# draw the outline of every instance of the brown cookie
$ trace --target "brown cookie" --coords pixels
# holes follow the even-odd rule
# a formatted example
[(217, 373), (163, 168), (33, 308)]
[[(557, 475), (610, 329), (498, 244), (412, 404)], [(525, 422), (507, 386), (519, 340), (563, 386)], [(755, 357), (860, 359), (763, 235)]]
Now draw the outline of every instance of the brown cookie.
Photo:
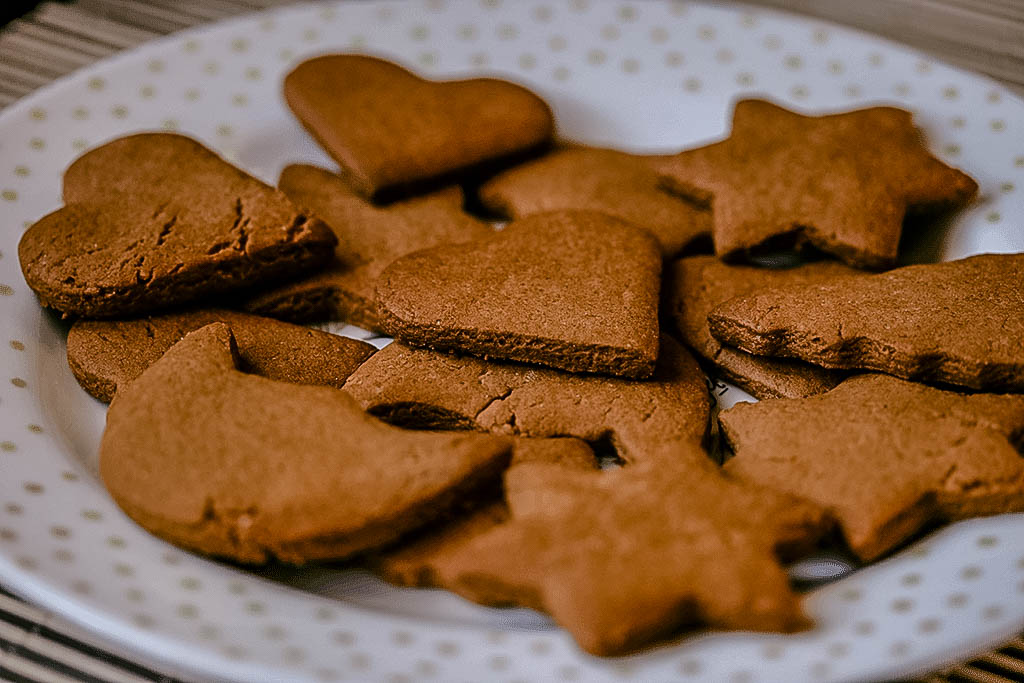
[(737, 455), (725, 464), (728, 472), (822, 504), (838, 519), (850, 548), (864, 561), (875, 559), (900, 543), (929, 522), (1024, 510), (1024, 462), (1014, 444), (1024, 433), (1024, 397), (986, 394), (966, 395), (931, 388), (884, 375), (871, 375), (852, 377), (827, 394), (804, 399), (776, 399), (755, 404), (741, 403), (720, 415), (722, 430)]
[(370, 198), (384, 190), (418, 184), (547, 144), (553, 134), (553, 116), (547, 104), (527, 88), (505, 81), (484, 78), (441, 82), (425, 80), (393, 63), (368, 56), (339, 54), (316, 57), (302, 63), (284, 78), (284, 97), (295, 116), (338, 163), (354, 189)]
[(334, 261), (323, 270), (296, 281), (285, 283), (258, 293), (242, 305), (249, 311), (295, 322), (319, 320), (343, 320), (370, 330), (378, 330), (374, 300), (375, 284), (382, 270), (398, 257), (420, 249), (481, 238), (494, 232), (489, 225), (462, 211), (463, 197), (461, 189), (454, 187), (425, 196), (378, 207), (359, 196), (337, 175), (309, 165), (292, 165), (284, 168), (278, 186), (295, 204), (309, 209), (327, 223), (339, 239)]
[(574, 374), (507, 363), (499, 363), (411, 348), (394, 343), (379, 351), (350, 376), (344, 388), (369, 412), (395, 424), (419, 428), (473, 428), (528, 437), (574, 436), (605, 447), (609, 441), (620, 458), (630, 463), (672, 461), (687, 456), (703, 443), (708, 431), (710, 399), (704, 376), (691, 354), (664, 335), (655, 373), (648, 380), (631, 380)]
[(713, 208), (713, 234), (716, 254), (729, 260), (779, 240), (795, 239), (798, 246), (807, 243), (856, 267), (879, 269), (894, 266), (904, 218), (907, 213), (955, 208), (967, 203), (977, 192), (977, 185), (969, 176), (942, 163), (928, 152), (909, 112), (884, 106), (822, 116), (804, 116), (762, 100), (742, 100), (736, 104), (731, 135), (721, 142), (684, 152), (659, 163), (665, 188), (684, 197), (708, 203)]
[(711, 332), (716, 338), (753, 354), (797, 358), (829, 368), (874, 370), (913, 380), (953, 384), (979, 390), (1024, 392), (1024, 254), (987, 254), (945, 263), (909, 266), (881, 274), (856, 276), (832, 283), (799, 285), (768, 290), (729, 300), (715, 308), (708, 318)]
[(400, 536), (442, 516), (475, 490), (492, 487), (508, 461), (512, 440), (477, 433), (416, 433), (395, 428), (365, 414), (347, 394), (334, 388), (289, 384), (239, 372), (235, 343), (228, 326), (216, 322), (186, 336), (140, 376), (119, 391), (110, 406), (100, 449), (100, 471), (107, 489), (126, 513), (149, 531), (182, 547), (253, 564), (275, 558), (289, 563), (342, 558), (389, 544)]
[(292, 383), (341, 387), (348, 376), (377, 349), (368, 343), (262, 317), (224, 310), (207, 309), (171, 313), (138, 319), (101, 321), (77, 321), (70, 328), (67, 339), (68, 363), (77, 380), (88, 393), (108, 403), (118, 389), (137, 377), (187, 334), (215, 322), (229, 324), (237, 342), (241, 369), (274, 380)]
[(629, 377), (647, 377), (653, 370), (659, 345), (657, 312), (661, 265), (660, 247), (650, 233), (598, 212), (564, 211), (533, 215), (513, 223), (492, 236), (460, 245), (443, 246), (408, 255), (393, 262), (379, 277), (376, 296), (381, 328), (407, 344), (547, 365), (575, 372), (597, 372)]
[(830, 282), (837, 278), (860, 272), (835, 262), (818, 262), (785, 269), (771, 269), (728, 265), (712, 256), (696, 256), (675, 261), (667, 269), (664, 290), (666, 312), (684, 342), (707, 361), (713, 364), (724, 378), (759, 398), (799, 398), (824, 392), (836, 386), (846, 374), (798, 361), (760, 357), (723, 345), (712, 336), (708, 328), (707, 316), (719, 303), (766, 288), (791, 284)]
[(194, 140), (178, 135), (158, 133), (123, 137), (88, 152), (73, 163), (65, 173), (64, 194), (67, 205), (34, 223), (24, 234), (18, 247), (24, 278), (44, 304), (71, 316), (106, 317), (143, 312), (308, 271), (329, 259), (337, 240), (321, 221), (299, 210), (282, 194), (227, 163)]
[[(440, 587), (458, 590), (456, 586), (446, 586), (439, 568), (445, 564), (447, 557), (464, 544), (508, 520), (508, 508), (501, 498), (491, 503), (471, 511), (435, 528), (426, 529), (417, 536), (409, 539), (374, 560), (374, 568), (389, 582), (406, 586)], [(526, 463), (542, 462), (570, 469), (584, 471), (597, 469), (597, 461), (593, 452), (584, 441), (573, 438), (553, 438), (549, 439), (517, 439), (509, 470)]]
[(694, 204), (672, 196), (660, 188), (658, 174), (650, 162), (658, 157), (635, 155), (609, 149), (573, 147), (554, 151), (539, 159), (522, 164), (500, 174), (483, 185), (479, 192), (480, 199), (487, 208), (511, 219), (553, 210), (574, 209), (597, 210), (647, 229), (659, 240), (666, 256), (670, 257), (684, 250), (697, 240), (711, 235), (711, 213)]
[(597, 655), (623, 654), (676, 632), (680, 627), (699, 624), (730, 629), (792, 631), (809, 625), (777, 556), (810, 544), (828, 528), (828, 520), (818, 507), (726, 476), (704, 456), (685, 458), (674, 464), (645, 464), (598, 472), (581, 472), (540, 463), (515, 467), (505, 478), (511, 519), (453, 549), (438, 566), (441, 580), (469, 598), (488, 603), (524, 605), (542, 609), (571, 634), (582, 649)]

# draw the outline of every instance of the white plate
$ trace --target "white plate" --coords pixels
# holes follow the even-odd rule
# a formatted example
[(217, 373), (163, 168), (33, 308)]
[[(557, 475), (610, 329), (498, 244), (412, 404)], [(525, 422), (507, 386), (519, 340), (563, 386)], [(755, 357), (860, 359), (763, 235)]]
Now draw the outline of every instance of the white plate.
[(1002, 516), (952, 526), (895, 557), (812, 593), (806, 607), (819, 626), (800, 635), (708, 634), (625, 659), (603, 660), (581, 654), (568, 637), (531, 612), (481, 609), (438, 591), (392, 590), (362, 574), (326, 569), (269, 572), (264, 578), (184, 553), (142, 532), (113, 505), (95, 476), (95, 458), (105, 410), (78, 388), (64, 362), (64, 326), (40, 309), (20, 275), (15, 248), (24, 226), (59, 206), (61, 172), (81, 150), (117, 136), (144, 129), (177, 129), (197, 137), (268, 181), (289, 161), (329, 162), (282, 106), (280, 78), (299, 58), (330, 50), (362, 50), (391, 56), (432, 75), (506, 74), (530, 84), (554, 105), (562, 133), (582, 140), (639, 149), (673, 150), (724, 133), (731, 100), (744, 93), (760, 93), (808, 111), (886, 102), (914, 110), (936, 153), (980, 180), (983, 198), (933, 241), (934, 257), (953, 258), (980, 251), (1024, 251), (1024, 102), (987, 79), (952, 69), (889, 43), (830, 25), (746, 8), (648, 2), (454, 0), (447, 2), (361, 2), (335, 6), (297, 7), (256, 15), (165, 38), (63, 79), (0, 115), (0, 476), (0, 582), (147, 659), (200, 677), (245, 680), (675, 680), (785, 681), (875, 679), (933, 668), (997, 643), (1024, 627), (1024, 515)]

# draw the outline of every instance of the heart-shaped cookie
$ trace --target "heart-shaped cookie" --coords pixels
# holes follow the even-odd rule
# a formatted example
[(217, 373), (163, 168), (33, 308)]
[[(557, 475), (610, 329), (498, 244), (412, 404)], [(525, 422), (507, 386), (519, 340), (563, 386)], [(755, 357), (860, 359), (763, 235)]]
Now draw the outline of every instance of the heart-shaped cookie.
[(527, 151), (546, 144), (553, 134), (553, 118), (549, 106), (533, 92), (510, 82), (487, 78), (441, 82), (425, 80), (393, 63), (368, 56), (339, 54), (318, 57), (302, 63), (284, 78), (284, 97), (296, 117), (340, 165), (355, 189), (372, 198), (382, 190), (418, 184), (487, 162)]
[(637, 378), (649, 376), (654, 370), (659, 345), (658, 306), (661, 266), (661, 246), (650, 233), (618, 219), (592, 211), (561, 211), (534, 215), (515, 222), (493, 236), (460, 245), (441, 246), (401, 257), (389, 266), (378, 279), (377, 302), (380, 324), (388, 333), (412, 345), (541, 364), (575, 372), (595, 372)]
[(100, 449), (100, 472), (107, 489), (126, 513), (149, 531), (183, 547), (244, 562), (263, 562), (273, 557), (289, 563), (342, 558), (392, 542), (402, 534), (441, 517), (482, 487), (492, 491), (509, 459), (513, 440), (484, 434), (412, 432), (392, 427), (364, 413), (350, 396), (334, 388), (294, 385), (239, 372), (237, 349), (229, 327), (216, 322), (186, 336), (140, 376), (117, 393), (110, 407)]
[(328, 261), (337, 239), (321, 221), (299, 210), (280, 192), (232, 166), (195, 141), (184, 136), (160, 133), (135, 135), (115, 140), (83, 155), (66, 171), (64, 185), (65, 206), (41, 219), (25, 232), (18, 247), (24, 277), (43, 303), (69, 316), (103, 317), (142, 312), (299, 273)]

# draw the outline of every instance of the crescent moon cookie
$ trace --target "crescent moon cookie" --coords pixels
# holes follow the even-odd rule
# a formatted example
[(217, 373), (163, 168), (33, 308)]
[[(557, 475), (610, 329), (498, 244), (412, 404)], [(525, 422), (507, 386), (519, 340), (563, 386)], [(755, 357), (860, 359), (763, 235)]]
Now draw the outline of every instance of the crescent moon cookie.
[(442, 246), (404, 256), (391, 264), (379, 277), (376, 298), (380, 324), (387, 333), (410, 345), (545, 365), (565, 370), (641, 378), (653, 373), (658, 349), (658, 301), (662, 260), (660, 247), (651, 233), (619, 220), (594, 211), (562, 211), (533, 215), (514, 222), (492, 236), (459, 245)]
[(931, 521), (952, 521), (964, 518), (1024, 510), (1024, 462), (1018, 449), (1024, 429), (1024, 396), (983, 394), (965, 395), (924, 386), (885, 375), (870, 374), (852, 377), (828, 393), (803, 399), (781, 399), (739, 404), (720, 414), (721, 429), (736, 455), (724, 465), (728, 473), (819, 503), (834, 515), (851, 550), (865, 562), (878, 558)]
[(941, 162), (929, 152), (909, 112), (889, 107), (877, 107), (820, 116), (804, 116), (766, 101), (753, 99), (736, 102), (731, 133), (725, 140), (677, 154), (658, 163), (664, 188), (683, 197), (710, 205), (713, 216), (713, 235), (716, 256), (731, 260), (768, 245), (795, 239), (798, 246), (807, 243), (858, 268), (881, 269), (894, 266), (903, 223), (906, 214), (959, 208), (977, 194), (977, 183), (964, 173)]
[(284, 97), (295, 116), (341, 167), (342, 173), (360, 194), (377, 199), (383, 193), (466, 174), (482, 164), (520, 155), (548, 144), (555, 126), (550, 108), (540, 97), (523, 87), (507, 81), (485, 78), (451, 81), (427, 81), (394, 63), (364, 55), (335, 54), (321, 56), (302, 62), (284, 79)]
[(381, 271), (398, 257), (417, 250), (481, 238), (493, 233), (493, 227), (463, 212), (463, 194), (460, 188), (452, 187), (419, 197), (378, 207), (356, 194), (342, 178), (325, 170), (307, 165), (290, 165), (283, 170), (278, 186), (296, 205), (307, 208), (324, 220), (339, 239), (334, 260), (324, 269), (297, 280), (286, 282), (258, 292), (241, 304), (247, 311), (295, 322), (322, 320), (342, 320), (370, 330), (379, 330), (374, 301), (375, 286)]
[(109, 492), (129, 516), (155, 535), (189, 549), (246, 563), (261, 563), (273, 558), (296, 565), (313, 560), (339, 560), (393, 543), (399, 537), (445, 515), (481, 491), (492, 491), (509, 460), (513, 440), (485, 434), (410, 432), (385, 424), (363, 412), (351, 397), (335, 388), (290, 384), (240, 372), (235, 341), (228, 326), (216, 322), (186, 336), (140, 376), (119, 391), (111, 403), (100, 447), (100, 474)]
[(855, 276), (831, 282), (780, 287), (736, 297), (719, 305), (707, 316), (711, 333), (724, 343), (757, 355), (795, 358), (829, 368), (874, 370), (917, 381), (957, 385), (975, 390), (1024, 392), (1024, 254), (986, 254), (949, 262), (909, 266), (881, 274)]
[(174, 134), (149, 133), (123, 137), (88, 152), (70, 166), (64, 177), (65, 206), (34, 223), (20, 239), (19, 256), (25, 280), (44, 304), (68, 316), (113, 317), (153, 310), (298, 274), (325, 263), (331, 256), (337, 239), (321, 221), (295, 207), (283, 194), (234, 167), (192, 139)]
[(231, 326), (238, 347), (241, 369), (273, 380), (303, 384), (341, 387), (348, 376), (377, 349), (368, 343), (270, 319), (227, 310), (207, 309), (171, 313), (137, 319), (77, 321), (70, 328), (67, 339), (67, 354), (69, 366), (82, 387), (96, 398), (109, 403), (117, 390), (140, 375), (187, 334), (217, 321)]

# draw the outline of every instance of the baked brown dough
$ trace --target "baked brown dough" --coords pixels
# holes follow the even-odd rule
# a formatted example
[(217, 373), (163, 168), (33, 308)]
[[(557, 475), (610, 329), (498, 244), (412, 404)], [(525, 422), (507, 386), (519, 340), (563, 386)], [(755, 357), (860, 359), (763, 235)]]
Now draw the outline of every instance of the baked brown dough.
[(821, 116), (804, 116), (763, 100), (739, 100), (734, 109), (732, 131), (727, 139), (704, 147), (685, 151), (660, 163), (663, 187), (684, 197), (709, 204), (713, 211), (713, 235), (716, 255), (726, 259), (738, 259), (754, 249), (787, 240), (806, 243), (836, 256), (854, 267), (878, 269), (894, 266), (904, 218), (908, 212), (928, 212), (960, 207), (976, 195), (978, 185), (968, 175), (943, 163), (930, 154), (907, 111), (889, 107), (877, 107)]
[(444, 515), (480, 490), (492, 490), (509, 460), (513, 440), (486, 434), (409, 432), (383, 423), (363, 412), (347, 394), (334, 388), (291, 384), (239, 372), (236, 346), (228, 326), (216, 322), (186, 336), (140, 376), (117, 393), (110, 406), (100, 448), (100, 472), (106, 488), (126, 513), (150, 532), (185, 548), (246, 563), (261, 563), (273, 558), (296, 565), (313, 560), (338, 560), (394, 542), (398, 537)]

